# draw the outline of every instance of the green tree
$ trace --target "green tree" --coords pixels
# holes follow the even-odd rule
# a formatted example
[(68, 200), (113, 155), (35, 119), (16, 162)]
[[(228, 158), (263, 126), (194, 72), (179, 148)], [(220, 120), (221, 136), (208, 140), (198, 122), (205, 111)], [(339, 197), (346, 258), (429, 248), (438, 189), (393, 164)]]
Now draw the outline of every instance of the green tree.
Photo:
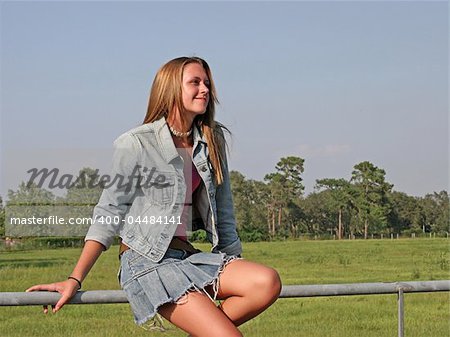
[(391, 211), (388, 216), (389, 230), (395, 233), (400, 233), (405, 230), (410, 231), (417, 232), (421, 230), (422, 214), (420, 203), (420, 199), (410, 196), (403, 192), (393, 191), (388, 196), (391, 207)]
[(230, 171), (230, 179), (234, 205), (236, 221), (238, 230), (245, 224), (249, 224), (251, 221), (251, 202), (249, 198), (249, 187), (245, 178), (242, 174), (236, 171)]
[(264, 183), (253, 180), (246, 180), (242, 174), (236, 171), (230, 171), (230, 178), (233, 196), (233, 200), (237, 225), (240, 236), (244, 241), (259, 241), (267, 238), (268, 231), (266, 226), (264, 226), (265, 220), (265, 212), (267, 200), (267, 187)]
[(450, 219), (449, 214), (449, 197), (447, 191), (442, 191), (438, 193), (436, 192), (431, 194), (427, 194), (420, 202), (423, 214), (423, 221), (422, 226), (423, 230), (427, 232), (431, 232), (442, 233), (450, 231), (449, 224)]
[(34, 217), (39, 218), (44, 218), (53, 215), (55, 200), (53, 193), (37, 186), (35, 183), (28, 184), (22, 181), (16, 191), (8, 190), (8, 200), (5, 206), (9, 209), (8, 218), (5, 219), (5, 224), (7, 231), (6, 235), (11, 236), (35, 236), (48, 235), (52, 229), (49, 223), (37, 224), (24, 223), (23, 220), (20, 224), (14, 223), (16, 224), (11, 223), (11, 217), (25, 219)]
[(99, 180), (98, 171), (88, 167), (85, 167), (80, 170), (73, 184), (67, 191), (66, 197), (64, 199), (65, 203), (74, 204), (82, 206), (95, 206), (99, 199), (102, 192), (102, 188), (101, 184)]
[(360, 220), (364, 225), (364, 238), (368, 238), (369, 225), (376, 228), (381, 229), (386, 226), (386, 221), (389, 210), (388, 195), (391, 191), (393, 186), (385, 181), (385, 171), (377, 167), (368, 161), (364, 161), (354, 166), (351, 181), (356, 188), (354, 203), (358, 211), (358, 216)]
[(301, 223), (303, 232), (316, 235), (326, 233), (330, 228), (334, 228), (336, 223), (335, 216), (335, 206), (331, 195), (331, 191), (327, 190), (323, 190), (319, 192), (316, 191), (311, 193), (302, 200), (302, 208), (304, 215)]
[(292, 199), (298, 198), (303, 194), (304, 188), (301, 175), (304, 171), (304, 159), (298, 157), (290, 156), (279, 159), (281, 160), (276, 164), (276, 169), (279, 174), (281, 174), (284, 180), (284, 185), (285, 191), (289, 196)]
[[(277, 227), (280, 228), (281, 224), (283, 208), (287, 201), (287, 196), (284, 192), (283, 184), (284, 182), (283, 176), (279, 173), (272, 173), (266, 175), (264, 179), (267, 183), (269, 191), (269, 199), (267, 205), (267, 221), (270, 235), (273, 237), (275, 236)], [(279, 220), (276, 223), (276, 217)]]
[(327, 178), (325, 179), (320, 179), (316, 180), (316, 188), (323, 188), (330, 191), (331, 200), (333, 208), (337, 209), (338, 219), (337, 231), (337, 236), (339, 240), (343, 238), (344, 233), (343, 214), (344, 210), (350, 207), (352, 198), (352, 187), (350, 183), (344, 179), (339, 179)]
[[(298, 201), (302, 195), (304, 188), (301, 175), (304, 171), (304, 159), (298, 157), (290, 156), (289, 157), (281, 158), (276, 167), (277, 172), (268, 174), (263, 178), (267, 183), (269, 191), (269, 200), (267, 206), (267, 218), (269, 227), (269, 231), (272, 237), (276, 235), (277, 229), (283, 231), (280, 235), (285, 236), (288, 230), (286, 226), (282, 226), (283, 214), (288, 217), (290, 213), (291, 227), (293, 223), (292, 220), (299, 214)], [(290, 218), (287, 218), (286, 224), (287, 226)]]
[[(102, 185), (99, 180), (98, 171), (88, 167), (85, 167), (80, 170), (72, 186), (68, 188), (66, 196), (58, 199), (59, 206), (56, 213), (65, 218), (72, 218), (81, 220), (89, 218), (93, 215), (93, 210), (99, 199), (102, 192)], [(89, 227), (89, 223), (86, 222), (75, 224), (67, 224), (64, 229), (64, 232), (61, 227), (62, 235), (69, 236), (84, 236)]]

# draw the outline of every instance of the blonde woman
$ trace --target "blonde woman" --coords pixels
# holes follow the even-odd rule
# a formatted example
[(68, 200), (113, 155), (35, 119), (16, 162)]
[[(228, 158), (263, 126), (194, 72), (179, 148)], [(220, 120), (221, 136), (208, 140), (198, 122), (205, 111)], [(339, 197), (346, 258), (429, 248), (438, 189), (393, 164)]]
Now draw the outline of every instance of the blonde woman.
[[(277, 299), (281, 289), (279, 274), (273, 269), (241, 258), (241, 243), (237, 234), (225, 148), (224, 126), (214, 120), (217, 96), (210, 68), (203, 59), (196, 57), (179, 57), (162, 66), (156, 75), (151, 90), (148, 108), (143, 124), (116, 138), (111, 183), (104, 190), (94, 210), (93, 222), (85, 238), (85, 244), (78, 262), (67, 280), (56, 283), (33, 286), (26, 291), (48, 290), (58, 292), (62, 295), (52, 312), (60, 310), (80, 288), (83, 281), (102, 251), (108, 249), (116, 235), (121, 237), (119, 281), (129, 300), (136, 324), (156, 323), (155, 314), (159, 314), (192, 336), (242, 336), (237, 327), (261, 313)], [(204, 229), (212, 246), (211, 252), (200, 252), (188, 242), (188, 234), (198, 229)], [(217, 307), (215, 300), (221, 301)]]

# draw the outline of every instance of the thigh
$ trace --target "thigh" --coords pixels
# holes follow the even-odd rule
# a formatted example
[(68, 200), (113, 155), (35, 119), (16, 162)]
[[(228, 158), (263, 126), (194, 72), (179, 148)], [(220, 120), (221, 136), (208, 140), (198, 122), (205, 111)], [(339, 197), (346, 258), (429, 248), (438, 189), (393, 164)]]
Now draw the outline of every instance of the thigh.
[(228, 317), (203, 293), (195, 291), (191, 291), (185, 295), (176, 303), (171, 303), (165, 304), (159, 308), (158, 312), (165, 318), (183, 330), (194, 336), (242, 336), (239, 331)]
[(232, 296), (247, 296), (253, 294), (260, 292), (272, 291), (278, 295), (281, 288), (281, 281), (276, 270), (270, 267), (254, 262), (248, 261), (244, 259), (238, 259), (229, 263), (224, 269), (219, 278), (219, 284), (217, 296), (217, 300), (222, 300)]

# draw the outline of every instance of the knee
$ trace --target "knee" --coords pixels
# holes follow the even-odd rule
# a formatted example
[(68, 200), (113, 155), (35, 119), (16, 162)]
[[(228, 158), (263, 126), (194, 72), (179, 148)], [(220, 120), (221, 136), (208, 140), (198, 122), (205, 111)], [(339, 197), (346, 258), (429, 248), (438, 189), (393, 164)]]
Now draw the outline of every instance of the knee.
[(254, 289), (258, 291), (258, 296), (262, 296), (263, 298), (267, 298), (273, 301), (277, 299), (281, 291), (282, 285), (280, 277), (278, 273), (274, 268), (266, 267), (264, 271), (255, 276), (255, 280)]

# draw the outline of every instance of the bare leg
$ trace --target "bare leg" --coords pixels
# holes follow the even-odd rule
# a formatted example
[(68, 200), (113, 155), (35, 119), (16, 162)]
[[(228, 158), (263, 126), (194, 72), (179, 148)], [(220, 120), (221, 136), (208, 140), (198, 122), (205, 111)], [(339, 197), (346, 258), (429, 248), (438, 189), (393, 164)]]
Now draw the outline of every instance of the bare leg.
[(242, 335), (230, 319), (204, 294), (200, 292), (193, 291), (182, 297), (179, 302), (182, 304), (170, 303), (164, 305), (159, 308), (158, 312), (165, 318), (194, 337), (242, 337)]
[[(217, 295), (217, 299), (225, 299), (219, 307), (234, 324), (238, 326), (258, 315), (271, 305), (279, 296), (281, 289), (281, 280), (276, 270), (257, 263), (251, 262), (243, 259), (239, 259), (228, 264), (224, 269), (220, 276), (219, 283), (219, 290)], [(211, 293), (211, 288), (206, 289)]]

